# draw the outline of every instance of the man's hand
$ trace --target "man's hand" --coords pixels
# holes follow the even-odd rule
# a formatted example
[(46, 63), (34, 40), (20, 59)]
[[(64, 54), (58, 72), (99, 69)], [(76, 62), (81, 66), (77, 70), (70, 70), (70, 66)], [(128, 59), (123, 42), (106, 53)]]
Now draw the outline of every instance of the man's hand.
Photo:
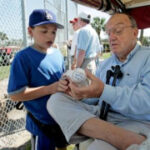
[(87, 77), (90, 81), (91, 82), (90, 85), (86, 86), (78, 87), (78, 85), (74, 83), (70, 80), (69, 82), (69, 86), (71, 90), (69, 93), (72, 97), (76, 99), (80, 99), (94, 97), (96, 98), (101, 96), (102, 93), (104, 88), (104, 83), (93, 75), (87, 70), (85, 70)]
[(76, 63), (73, 63), (71, 66), (72, 71), (73, 70), (76, 69)]

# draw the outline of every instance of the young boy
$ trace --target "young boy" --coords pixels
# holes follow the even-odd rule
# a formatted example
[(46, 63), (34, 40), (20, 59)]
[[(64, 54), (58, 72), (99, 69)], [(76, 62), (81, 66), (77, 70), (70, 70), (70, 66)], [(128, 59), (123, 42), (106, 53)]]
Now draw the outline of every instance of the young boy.
[[(55, 125), (59, 128), (57, 124), (48, 113), (46, 109), (46, 104), (51, 94), (60, 91), (65, 91), (59, 86), (59, 80), (64, 70), (64, 64), (63, 57), (58, 49), (50, 47), (53, 45), (55, 39), (57, 28), (63, 28), (63, 26), (57, 23), (55, 15), (51, 11), (43, 9), (35, 9), (31, 14), (29, 20), (29, 24), (28, 31), (31, 37), (34, 41), (33, 45), (29, 46), (17, 53), (13, 61), (11, 68), (9, 81), (8, 88), (8, 93), (12, 100), (17, 101), (22, 101), (27, 109), (28, 113), (26, 120), (26, 129), (31, 132), (34, 137), (35, 141), (32, 145), (33, 149), (40, 150), (54, 150), (56, 144), (53, 139), (46, 136), (43, 130), (39, 126), (43, 125), (45, 130), (50, 134), (52, 134), (44, 127), (49, 125), (54, 127)], [(65, 147), (65, 145), (58, 145), (61, 147)], [(62, 80), (61, 82), (64, 82), (65, 85), (67, 83)], [(61, 87), (63, 84), (61, 83)]]

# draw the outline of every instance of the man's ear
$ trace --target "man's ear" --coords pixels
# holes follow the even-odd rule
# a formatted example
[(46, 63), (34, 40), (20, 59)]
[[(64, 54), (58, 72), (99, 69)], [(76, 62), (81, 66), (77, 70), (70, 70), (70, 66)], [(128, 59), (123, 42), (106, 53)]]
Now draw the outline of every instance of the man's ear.
[(137, 28), (135, 28), (134, 31), (135, 38), (136, 37), (138, 36), (138, 32), (139, 32)]

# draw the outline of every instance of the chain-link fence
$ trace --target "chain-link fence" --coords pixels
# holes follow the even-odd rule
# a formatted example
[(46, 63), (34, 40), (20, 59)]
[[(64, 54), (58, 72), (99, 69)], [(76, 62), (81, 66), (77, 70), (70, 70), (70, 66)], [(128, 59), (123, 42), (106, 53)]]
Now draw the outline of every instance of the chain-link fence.
[[(68, 28), (67, 21), (68, 23), (67, 8), (67, 0), (0, 0), (0, 17), (1, 15), (0, 24), (0, 149), (11, 147), (16, 147), (19, 143), (15, 144), (18, 138), (20, 143), (23, 139), (25, 142), (25, 136), (30, 136), (26, 133), (24, 133), (25, 127), (25, 117), (26, 113), (25, 109), (21, 110), (16, 110), (15, 107), (16, 103), (11, 101), (7, 94), (7, 88), (10, 66), (11, 68), (11, 63), (17, 51), (18, 51), (31, 43), (31, 41), (27, 33), (28, 19), (29, 15), (33, 9), (46, 8), (51, 10), (57, 15), (58, 21), (65, 26), (65, 29), (57, 34), (56, 42), (61, 49), (64, 55), (66, 55), (66, 49), (64, 48), (64, 44), (68, 37)], [(19, 136), (23, 136), (23, 138)]]
[(16, 52), (23, 47), (23, 35), (22, 16), (22, 12), (21, 1), (19, 0), (1, 0), (0, 3), (0, 10), (1, 8), (0, 15), (1, 16), (0, 23), (0, 149), (7, 146), (13, 145), (16, 138), (16, 136), (8, 136), (14, 133), (18, 132), (24, 129), (25, 121), (25, 111), (16, 112), (15, 107), (15, 103), (10, 100), (7, 94), (7, 86), (9, 73), (10, 65)]

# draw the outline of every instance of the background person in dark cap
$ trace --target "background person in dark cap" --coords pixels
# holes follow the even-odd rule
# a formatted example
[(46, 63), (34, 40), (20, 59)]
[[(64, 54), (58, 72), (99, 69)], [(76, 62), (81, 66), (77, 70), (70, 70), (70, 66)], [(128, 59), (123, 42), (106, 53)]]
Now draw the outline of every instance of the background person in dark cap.
[(91, 72), (95, 74), (96, 66), (95, 62), (95, 58), (97, 54), (97, 52), (100, 47), (99, 39), (97, 34), (95, 30), (94, 30), (90, 24), (91, 17), (90, 15), (83, 12), (79, 14), (78, 19), (78, 24), (82, 27), (79, 32), (78, 34), (77, 47), (77, 51), (76, 56), (77, 60), (76, 64), (76, 68), (80, 67), (83, 68), (88, 68)]
[[(61, 90), (59, 87), (59, 80), (61, 76), (64, 71), (64, 64), (63, 57), (58, 49), (52, 47), (56, 36), (57, 28), (63, 28), (63, 26), (56, 22), (56, 17), (51, 11), (44, 9), (35, 9), (31, 14), (29, 18), (29, 25), (28, 29), (29, 35), (33, 38), (34, 42), (31, 46), (25, 48), (17, 53), (15, 57), (11, 66), (10, 76), (9, 80), (8, 89), (8, 93), (12, 100), (17, 101), (22, 101), (27, 109), (28, 113), (26, 120), (26, 129), (33, 135), (32, 150), (55, 150), (55, 146), (64, 147), (66, 146), (62, 145), (57, 145), (53, 137), (49, 138), (47, 134), (43, 130), (42, 126), (47, 133), (52, 134), (45, 127), (47, 126), (51, 128), (52, 126), (56, 126), (56, 122), (53, 119), (48, 113), (46, 109), (46, 104), (51, 95), (52, 94)], [(60, 135), (59, 140), (60, 142)]]

